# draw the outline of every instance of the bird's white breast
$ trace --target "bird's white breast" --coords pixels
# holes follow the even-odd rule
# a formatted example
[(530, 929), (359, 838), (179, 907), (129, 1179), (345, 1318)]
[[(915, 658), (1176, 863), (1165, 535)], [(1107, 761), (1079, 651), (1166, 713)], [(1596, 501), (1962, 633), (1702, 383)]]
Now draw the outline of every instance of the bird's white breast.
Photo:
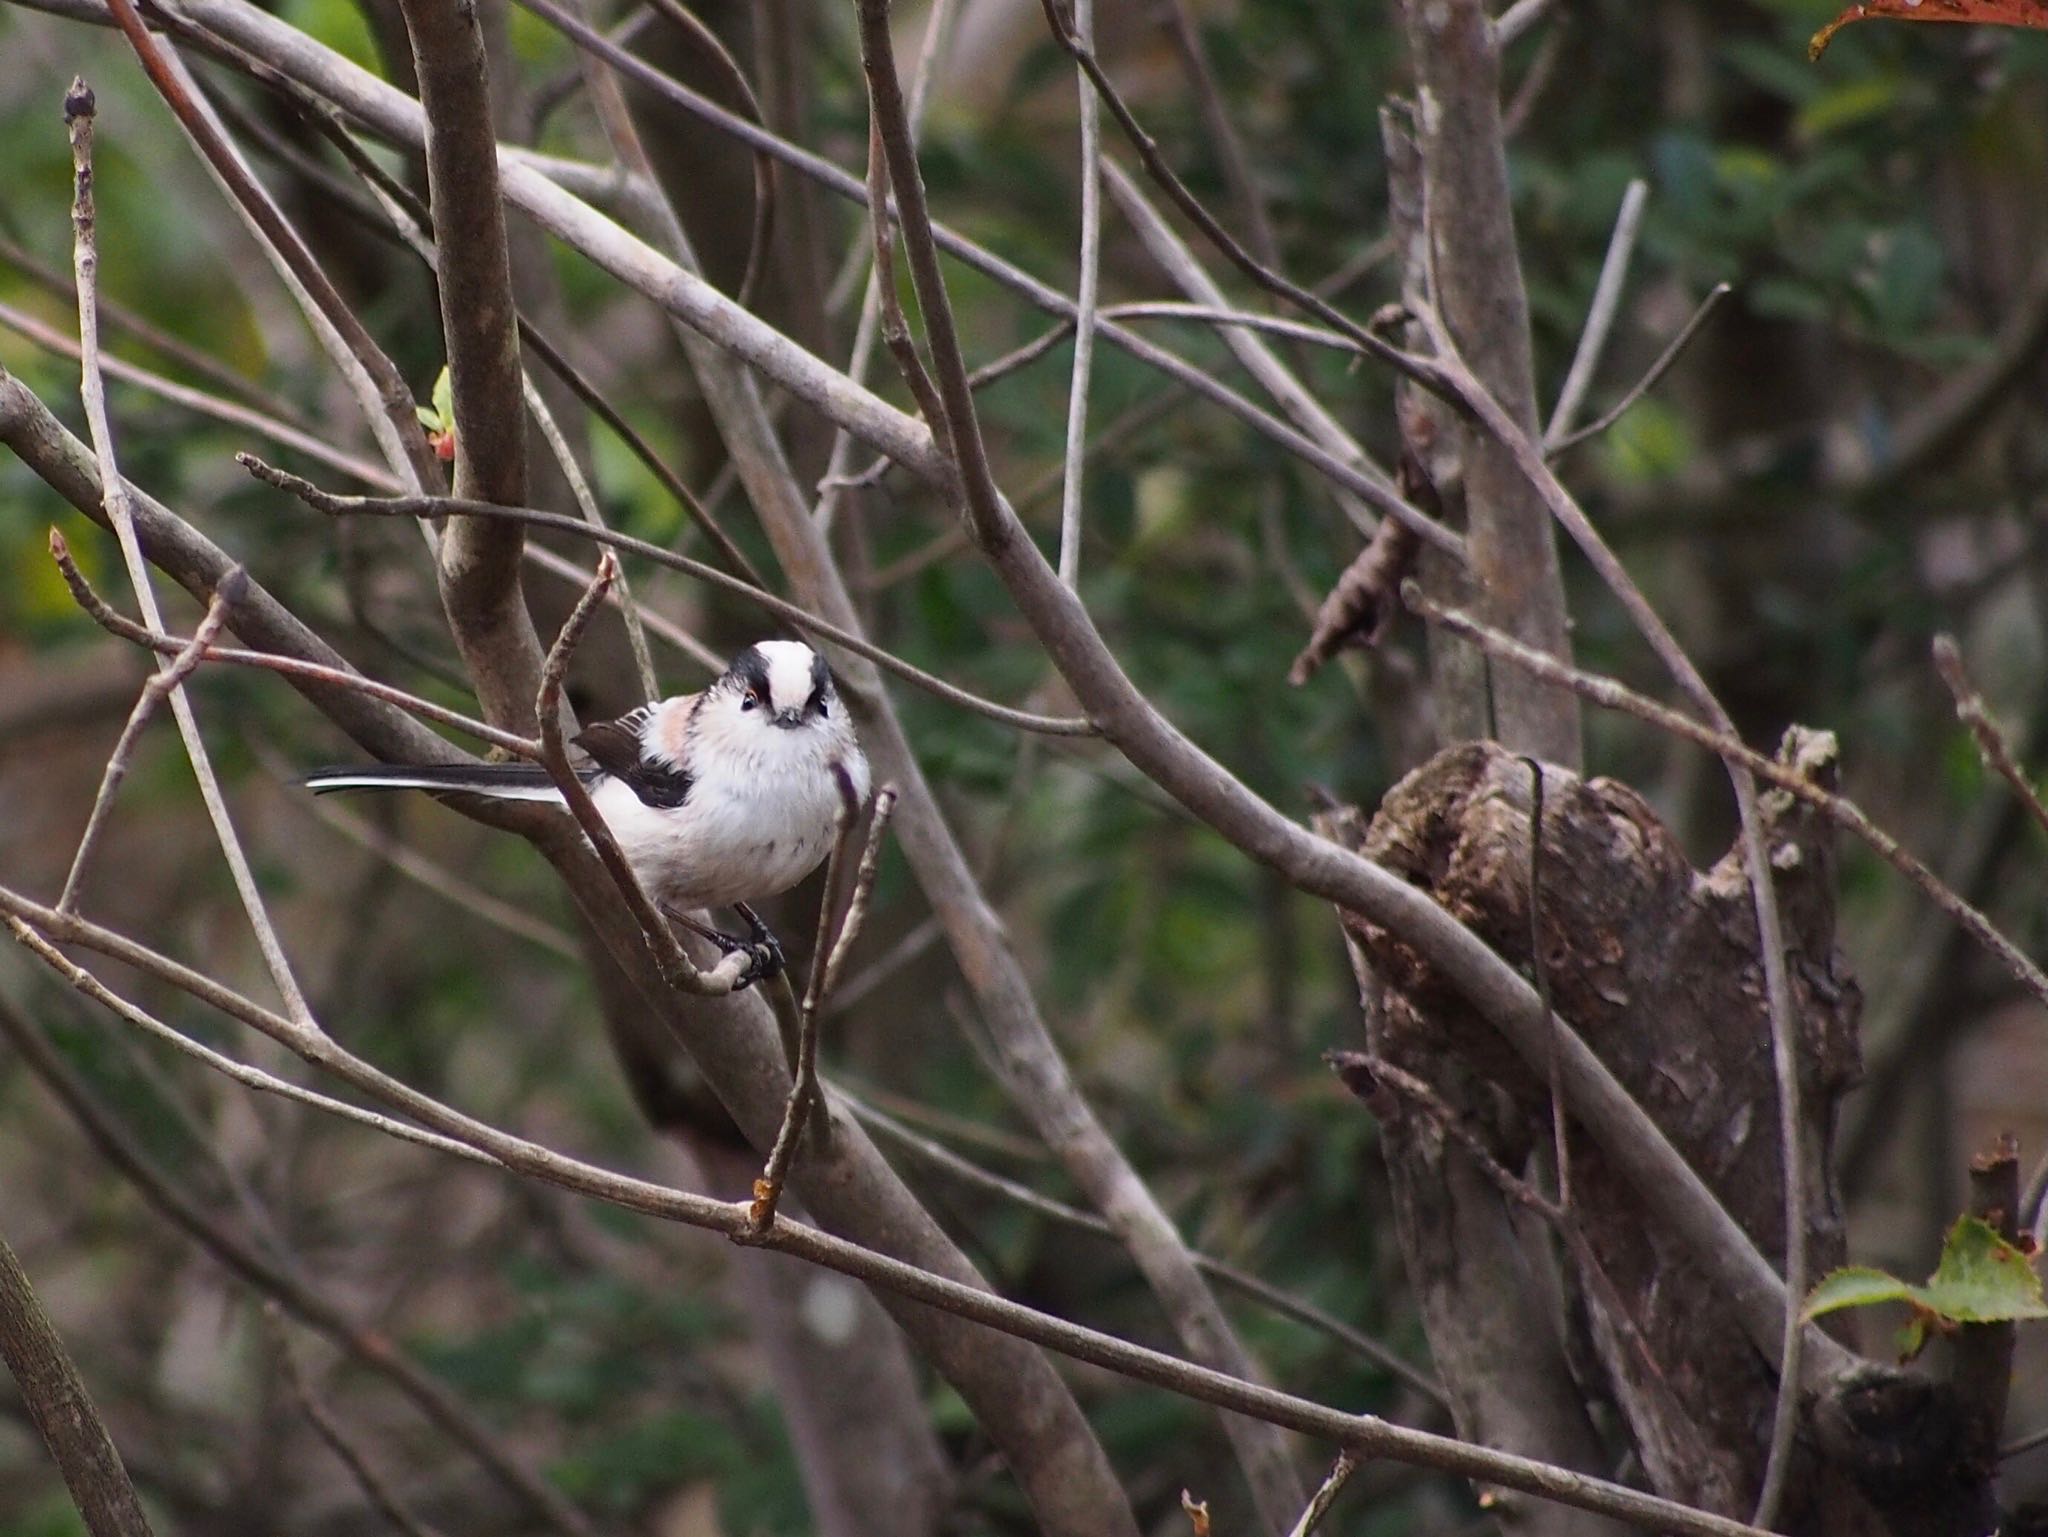
[[(698, 754), (686, 805), (672, 809), (647, 806), (626, 783), (606, 778), (594, 790), (593, 799), (638, 876), (657, 901), (682, 909), (718, 906), (768, 897), (793, 887), (822, 862), (833, 842), (840, 799), (830, 762), (812, 754), (791, 754), (786, 760), (771, 752), (717, 765)], [(859, 763), (854, 788), (863, 799), (867, 790), (865, 763)]]

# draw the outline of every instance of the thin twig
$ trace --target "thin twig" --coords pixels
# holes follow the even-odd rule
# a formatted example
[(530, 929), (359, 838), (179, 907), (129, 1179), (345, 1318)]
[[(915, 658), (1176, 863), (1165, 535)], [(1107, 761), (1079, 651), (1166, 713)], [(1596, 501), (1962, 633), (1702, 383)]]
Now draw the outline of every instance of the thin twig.
[[(866, 275), (856, 333), (845, 372), (855, 383), (865, 383), (880, 325), (884, 286), (877, 260), (872, 223), (863, 242), (858, 240), (848, 251), (845, 279), (849, 285), (865, 265)], [(914, 69), (909, 110), (913, 135), (921, 129), (933, 81), (948, 46), (959, 8), (955, 0), (934, 0), (928, 10), (923, 41)], [(852, 487), (851, 470), (856, 444), (853, 435), (843, 426), (836, 429), (826, 469), (819, 483), (819, 498), (813, 516), (821, 529), (829, 534), (841, 499), (839, 493)], [(870, 191), (869, 209), (885, 205), (876, 203)]]
[[(266, 411), (173, 381), (144, 367), (103, 353), (100, 362), (104, 375), (144, 389), (172, 403), (227, 424), (259, 433), (279, 444), (381, 491), (398, 490), (398, 482), (383, 467), (330, 445), (326, 441)], [(78, 344), (22, 311), (0, 303), (0, 324), (48, 351), (75, 361), (81, 356)]]
[[(717, 677), (725, 670), (726, 662), (720, 655), (682, 626), (653, 610), (641, 610), (641, 621), (647, 632), (679, 651), (711, 677)], [(527, 561), (538, 569), (572, 585), (579, 591), (590, 581), (591, 571), (550, 549), (529, 542), (525, 554)], [(610, 607), (620, 607), (616, 590), (607, 594), (606, 601)]]
[(328, 514), (429, 518), (456, 511), (468, 516), (512, 519), (573, 534), (683, 572), (703, 582), (748, 599), (794, 625), (829, 640), (949, 702), (1006, 724), (1053, 735), (1096, 736), (1095, 725), (1082, 717), (1053, 717), (1017, 710), (980, 698), (904, 661), (862, 637), (819, 618), (795, 604), (705, 564), (613, 530), (595, 527), (568, 515), (439, 497), (375, 498), (332, 494), (248, 454), (236, 458), (253, 476), (294, 495), (317, 510)]
[[(522, 371), (521, 387), (526, 406), (545, 439), (584, 519), (595, 527), (607, 527), (605, 516), (575, 454), (533, 379)], [(622, 570), (608, 598), (621, 614), (642, 697), (650, 701), (663, 697), (640, 609)]]
[[(98, 269), (93, 159), (94, 96), (82, 77), (74, 79), (64, 101), (74, 169), (74, 256), (80, 328), (83, 399), (103, 495), (103, 503), (145, 622), (157, 632), (165, 628), (148, 566), (138, 540), (128, 486), (119, 471), (100, 369), (97, 313)], [(310, 1012), (240, 842), (198, 726), (196, 712), (182, 690), (171, 688), (169, 700), (193, 773), (261, 954), (291, 1017), (304, 1021)], [(115, 0), (116, 15), (132, 0)]]
[(541, 758), (570, 812), (613, 879), (636, 921), (665, 981), (671, 986), (697, 995), (722, 996), (733, 992), (749, 958), (737, 949), (708, 971), (700, 970), (687, 955), (645, 891), (568, 757), (561, 722), (561, 691), (569, 662), (591, 619), (618, 573), (617, 557), (608, 549), (601, 558), (594, 578), (565, 621), (543, 663), (535, 708), (540, 727)]
[(1291, 1532), (1289, 1537), (1309, 1537), (1328, 1511), (1356, 1468), (1358, 1462), (1348, 1453), (1342, 1452)]
[(1970, 730), (1985, 763), (2004, 779), (2037, 824), (2048, 831), (2048, 810), (2024, 767), (2020, 764), (2007, 735), (1990, 714), (1984, 699), (1969, 675), (1954, 636), (1939, 633), (1932, 642), (1932, 654), (1937, 671), (1954, 699), (1957, 715)]
[(1099, 312), (1102, 319), (1129, 320), (1183, 320), (1202, 323), (1215, 327), (1259, 331), (1286, 339), (1363, 357), (1363, 350), (1351, 339), (1325, 327), (1218, 304), (1165, 301), (1136, 301), (1103, 306)]
[(873, 125), (872, 108), (867, 167), (868, 200), (879, 333), (936, 441), (943, 442), (946, 417), (906, 319), (897, 289), (893, 252), (893, 223), (886, 188), (887, 168), (883, 147)]
[[(11, 936), (78, 991), (153, 1036), (247, 1088), (317, 1108), (402, 1140), (477, 1162), (493, 1162), (464, 1144), (379, 1113), (348, 1104), (222, 1054), (192, 1039), (117, 994), (58, 950), (47, 935), (65, 935), (64, 927), (53, 918), (78, 926), (86, 920), (52, 912), (47, 918), (31, 913), (32, 921), (12, 912), (5, 920)], [(322, 1037), (316, 1026), (289, 1022), (290, 1042), (302, 1051)]]
[(884, 835), (897, 798), (895, 787), (886, 785), (877, 790), (867, 840), (847, 903), (834, 934), (832, 922), (837, 872), (852, 837), (859, 811), (850, 782), (842, 778), (838, 825), (823, 884), (818, 939), (798, 1018), (798, 1046), (792, 1085), (784, 1117), (763, 1172), (754, 1185), (750, 1219), (757, 1233), (774, 1226), (778, 1204), (806, 1125), (820, 1095), (817, 1068), (818, 1017), (867, 914)]
[(132, 0), (107, 0), (108, 8), (152, 82), (222, 185), (308, 301), (308, 309), (340, 342), (351, 365), (343, 370), (353, 383), (359, 379), (373, 400), (364, 401), (369, 425), (395, 471), (409, 475), (418, 486), (436, 485), (439, 472), (416, 416), (413, 399), (397, 369), (326, 276), (310, 249), (240, 159), (216, 122), (190, 88), (183, 67), (152, 36)]
[[(113, 634), (165, 656), (181, 658), (188, 647), (198, 644), (198, 661), (255, 668), (351, 690), (444, 725), (531, 760), (538, 760), (539, 748), (534, 741), (500, 729), (396, 687), (348, 670), (279, 654), (215, 645), (197, 635), (187, 640), (126, 619), (90, 587), (60, 531), (50, 529), (49, 549), (75, 601), (94, 621)], [(230, 607), (241, 601), (242, 588), (224, 579), (216, 589), (216, 598)]]
[(1206, 138), (1216, 154), (1245, 229), (1250, 247), (1268, 266), (1279, 266), (1278, 247), (1244, 142), (1229, 114), (1203, 42), (1201, 27), (1187, 0), (1155, 0), (1152, 10), (1173, 43), (1203, 122)]
[(1733, 289), (1724, 281), (1713, 287), (1664, 350), (1643, 375), (1616, 403), (1592, 422), (1546, 445), (1546, 453), (1552, 458), (1607, 431), (1654, 387), (1678, 360), (1719, 305)]
[[(858, 1096), (836, 1085), (834, 1092), (856, 1117), (932, 1164), (977, 1187), (1002, 1196), (1053, 1221), (1114, 1241), (1119, 1237), (1106, 1218), (1044, 1195), (1025, 1184), (988, 1170), (908, 1126), (901, 1119), (869, 1101), (872, 1090)], [(1441, 1385), (1385, 1345), (1321, 1308), (1260, 1278), (1252, 1271), (1197, 1251), (1194, 1261), (1211, 1278), (1280, 1315), (1322, 1333), (1386, 1372), (1440, 1408), (1449, 1406)]]
[(1870, 819), (1852, 800), (1817, 786), (1798, 771), (1682, 713), (1634, 691), (1614, 679), (1567, 666), (1458, 610), (1436, 604), (1411, 583), (1403, 589), (1403, 601), (1411, 610), (1544, 681), (1570, 689), (1597, 706), (1628, 714), (1725, 758), (1734, 758), (1755, 776), (1794, 796), (1864, 843), (1988, 951), (2040, 1003), (2048, 1007), (2048, 976), (1979, 912)]
[(379, 1473), (331, 1411), (316, 1398), (284, 1328), (282, 1307), (275, 1300), (266, 1303), (263, 1312), (272, 1334), (275, 1351), (289, 1395), (317, 1436), (345, 1467), (370, 1504), (392, 1526), (407, 1537), (439, 1537), (436, 1529), (420, 1521)]
[(1547, 452), (1555, 452), (1559, 444), (1571, 434), (1573, 424), (1601, 362), (1618, 310), (1647, 203), (1648, 183), (1638, 178), (1627, 183), (1577, 348), (1542, 438)]
[[(1684, 1537), (1765, 1537), (1754, 1527), (1574, 1471), (1334, 1409), (1063, 1320), (785, 1218), (759, 1240), (760, 1245), (837, 1271), (907, 1298), (1149, 1384), (1273, 1425), (1295, 1430), (1367, 1457), (1397, 1460), (1496, 1484)], [(748, 1207), (676, 1190), (593, 1166), (468, 1117), (354, 1057), (323, 1035), (318, 1065), (464, 1146), (463, 1156), (644, 1214), (741, 1239), (750, 1229)], [(300, 1027), (191, 969), (98, 925), (69, 918), (0, 886), (0, 912), (149, 974), (298, 1051), (314, 1043)], [(320, 1107), (338, 1114), (353, 1109), (332, 1102)]]
[(101, 782), (59, 897), (58, 910), (75, 912), (88, 864), (102, 834), (141, 733), (161, 702), (198, 667), (208, 646), (224, 625), (230, 605), (239, 600), (240, 590), (246, 587), (246, 574), (237, 566), (214, 597), (191, 638), (178, 649), (170, 662), (147, 679), (104, 767)]
[(182, 1183), (167, 1176), (55, 1050), (44, 1033), (0, 995), (0, 1028), (21, 1060), (71, 1116), (90, 1145), (139, 1192), (145, 1202), (232, 1275), (279, 1304), (369, 1372), (387, 1382), (425, 1418), (517, 1497), (530, 1512), (566, 1537), (593, 1537), (589, 1522), (544, 1479), (521, 1465), (468, 1405), (385, 1336), (360, 1325), (311, 1286), (284, 1259), (262, 1252), (224, 1225), (216, 1212), (191, 1197)]
[[(1064, 445), (1064, 479), (1057, 567), (1060, 578), (1071, 588), (1078, 586), (1082, 523), (1088, 402), (1099, 308), (1102, 219), (1102, 160), (1099, 98), (1082, 69), (1077, 74), (1079, 101), (1081, 225), (1074, 347)], [(1092, 49), (1094, 41), (1094, 0), (1072, 0), (1072, 25), (1080, 46)]]
[(1040, 0), (1054, 39), (1085, 73), (1131, 143), (1150, 177), (1231, 263), (1262, 288), (1319, 319), (1355, 342), (1364, 352), (1437, 394), (1445, 387), (1425, 360), (1415, 358), (1350, 320), (1326, 300), (1263, 263), (1230, 234), (1165, 161), (1156, 141), (1141, 125), (1087, 42), (1078, 34), (1066, 0)]

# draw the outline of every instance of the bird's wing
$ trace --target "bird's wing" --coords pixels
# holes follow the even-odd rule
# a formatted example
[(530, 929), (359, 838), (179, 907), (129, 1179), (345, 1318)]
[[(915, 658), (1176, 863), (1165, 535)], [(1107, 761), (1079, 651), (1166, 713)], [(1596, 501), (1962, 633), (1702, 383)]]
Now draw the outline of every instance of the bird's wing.
[(627, 785), (645, 805), (673, 809), (685, 803), (693, 781), (690, 775), (664, 756), (651, 756), (645, 733), (659, 706), (645, 705), (612, 720), (594, 723), (572, 739), (605, 773)]

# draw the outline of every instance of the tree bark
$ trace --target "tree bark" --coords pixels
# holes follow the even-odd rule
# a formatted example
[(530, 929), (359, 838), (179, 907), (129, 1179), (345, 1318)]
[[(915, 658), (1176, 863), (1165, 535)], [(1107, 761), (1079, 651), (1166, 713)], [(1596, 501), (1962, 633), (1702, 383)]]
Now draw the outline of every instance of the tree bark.
[[(1471, 369), (1526, 431), (1538, 434), (1528, 309), (1515, 234), (1498, 97), (1499, 58), (1491, 21), (1479, 0), (1402, 0), (1416, 80), (1434, 302)], [(1504, 447), (1484, 433), (1460, 429), (1469, 543), (1488, 621), (1562, 660), (1570, 660), (1569, 620), (1550, 515)], [(1496, 668), (1491, 681), (1496, 736), (1509, 747), (1573, 769), (1581, 764), (1579, 705), (1570, 694)]]
[[(1539, 907), (1540, 963), (1558, 1009), (1634, 1094), (1768, 1258), (1783, 1261), (1782, 1197), (1768, 1022), (1752, 907), (1738, 850), (1698, 873), (1647, 805), (1625, 785), (1546, 769)], [(1590, 1359), (1581, 1366), (1582, 1398), (1610, 1397), (1645, 1472), (1660, 1494), (1745, 1519), (1761, 1480), (1771, 1421), (1775, 1363), (1761, 1357), (1665, 1223), (1585, 1137), (1570, 1136), (1570, 1221), (1584, 1243), (1566, 1262), (1586, 1317)], [(1492, 743), (1449, 749), (1390, 791), (1358, 846), (1431, 893), (1507, 958), (1529, 966), (1530, 767)], [(1846, 1241), (1829, 1155), (1837, 1105), (1859, 1071), (1856, 1025), (1861, 997), (1834, 943), (1834, 859), (1825, 827), (1788, 796), (1773, 792), (1763, 804), (1795, 978), (1809, 1172), (1807, 1254), (1814, 1275), (1843, 1262)], [(1408, 946), (1373, 924), (1348, 922), (1382, 988), (1372, 1040), (1377, 1054), (1432, 1086), (1509, 1170), (1522, 1175), (1550, 1145), (1550, 1087)], [(1912, 1503), (1952, 1515), (1969, 1504), (1970, 1470), (1942, 1455), (1954, 1402), (1938, 1385), (1886, 1376), (1839, 1388), (1822, 1406), (1837, 1432), (1803, 1437), (1783, 1531), (1836, 1534), (1882, 1530), (1891, 1515), (1882, 1470), (1898, 1459), (1884, 1448), (1907, 1430), (1924, 1441)], [(1396, 1189), (1432, 1191), (1445, 1182), (1435, 1152), (1444, 1128), (1435, 1112), (1388, 1094), (1385, 1112)], [(1457, 1361), (1487, 1342), (1489, 1289), (1446, 1308), (1452, 1349), (1438, 1357), (1448, 1387)], [(1409, 1265), (1425, 1298), (1444, 1273), (1442, 1231), (1403, 1227)], [(1817, 779), (1833, 775), (1833, 738), (1794, 729), (1781, 756)], [(1490, 1194), (1451, 1188), (1460, 1238)]]

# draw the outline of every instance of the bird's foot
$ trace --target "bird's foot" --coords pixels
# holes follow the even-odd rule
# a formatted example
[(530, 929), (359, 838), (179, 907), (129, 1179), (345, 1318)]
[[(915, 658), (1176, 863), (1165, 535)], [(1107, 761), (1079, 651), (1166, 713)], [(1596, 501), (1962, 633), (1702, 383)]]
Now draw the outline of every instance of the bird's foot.
[(744, 987), (757, 981), (767, 982), (782, 974), (786, 967), (786, 958), (779, 940), (748, 904), (736, 903), (733, 910), (748, 924), (749, 935), (747, 940), (737, 944), (748, 952), (750, 963), (738, 986)]
[(783, 972), (786, 962), (780, 942), (752, 910), (743, 904), (736, 904), (735, 909), (747, 923), (749, 931), (746, 936), (733, 935), (703, 923), (676, 909), (664, 907), (663, 911), (668, 918), (715, 946), (724, 957), (743, 952), (748, 960), (733, 984), (733, 992), (742, 991), (758, 982), (770, 981)]

